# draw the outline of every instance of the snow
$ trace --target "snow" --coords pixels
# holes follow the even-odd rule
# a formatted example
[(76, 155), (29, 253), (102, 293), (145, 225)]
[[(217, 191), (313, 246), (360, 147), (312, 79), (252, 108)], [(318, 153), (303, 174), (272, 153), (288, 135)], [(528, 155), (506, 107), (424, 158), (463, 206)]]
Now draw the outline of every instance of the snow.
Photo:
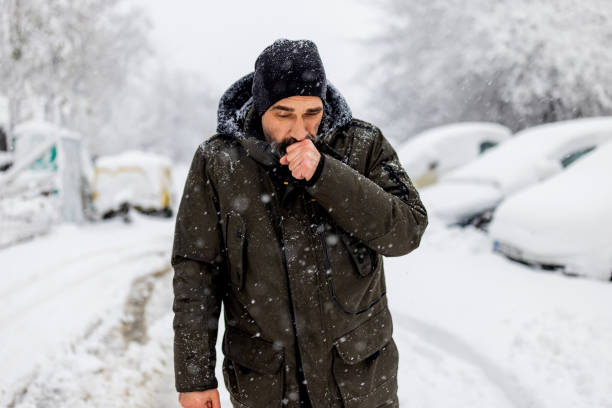
[[(102, 214), (110, 210), (117, 210), (123, 202), (128, 202), (133, 205), (138, 205), (145, 209), (162, 209), (164, 205), (164, 193), (172, 191), (171, 161), (166, 157), (153, 153), (135, 150), (129, 150), (116, 155), (99, 157), (96, 161), (95, 166), (94, 188), (96, 195), (94, 202), (96, 209)], [(169, 195), (170, 203), (174, 201), (175, 196)]]
[[(554, 273), (534, 270), (491, 253), (491, 238), (476, 228), (447, 228), (434, 216), (420, 247), (407, 257), (386, 258), (385, 263), (391, 309), (396, 327), (406, 329), (447, 353), (479, 369), (486, 379), (482, 382), (467, 384), (463, 391), (468, 394), (489, 385), (501, 390), (513, 407), (612, 407), (612, 378), (609, 374), (612, 366), (612, 353), (609, 349), (612, 339), (612, 300), (609, 283), (569, 277)], [(403, 363), (402, 358), (423, 359), (419, 351), (403, 342), (400, 346), (400, 380), (403, 390), (400, 403), (428, 407), (499, 406), (479, 401), (472, 405), (459, 401), (445, 400), (443, 387), (437, 387), (441, 380), (466, 381), (463, 377), (438, 369), (434, 382), (424, 385), (412, 380), (420, 377), (421, 373)], [(402, 375), (401, 364), (410, 373), (409, 377)], [(438, 400), (433, 400), (433, 395), (440, 395)]]
[[(419, 248), (406, 256), (384, 259), (388, 296), (399, 353), (399, 396), (401, 406), (460, 408), (466, 407), (611, 408), (612, 326), (612, 287), (609, 283), (531, 269), (492, 252), (492, 238), (478, 229), (448, 227), (433, 214)], [(46, 236), (0, 250), (0, 261), (4, 266), (0, 289), (2, 297), (0, 357), (4, 363), (0, 372), (0, 406), (28, 407), (43, 406), (82, 406), (178, 407), (172, 362), (172, 275), (168, 268), (174, 221), (133, 214), (134, 222), (126, 225), (116, 219), (90, 225), (57, 225)], [(217, 343), (217, 375), (222, 408), (231, 406), (221, 373), (221, 341), (224, 325), (221, 318)], [(139, 318), (133, 307), (143, 306), (147, 330), (143, 335), (124, 329)], [(175, 170), (177, 180), (185, 180), (187, 165)]]
[(54, 196), (48, 197), (39, 195), (31, 197), (5, 198), (0, 200), (0, 248), (7, 246), (24, 239), (30, 238), (36, 235), (47, 233), (53, 224), (60, 221), (58, 200)]
[(160, 167), (171, 167), (171, 161), (166, 157), (153, 153), (136, 150), (128, 150), (116, 155), (99, 157), (96, 161), (96, 166), (114, 170), (117, 170), (123, 166), (137, 166), (146, 169), (151, 169), (156, 170)]
[(27, 121), (15, 126), (15, 140), (14, 163), (7, 171), (0, 173), (0, 247), (41, 234), (46, 233), (52, 224), (61, 221), (81, 223), (84, 219), (83, 214), (83, 184), (91, 174), (87, 170), (91, 168), (87, 154), (82, 147), (80, 134), (44, 121)]
[(483, 210), (493, 208), (503, 199), (503, 194), (495, 184), (478, 184), (462, 181), (450, 181), (438, 185), (434, 184), (425, 187), (419, 191), (422, 200), (426, 208), (449, 225), (468, 218), (474, 214), (474, 209)]
[[(599, 118), (586, 118), (541, 125), (518, 132), (515, 136), (493, 148), (469, 163), (441, 176), (438, 183), (423, 188), (423, 195), (430, 204), (433, 212), (450, 221), (459, 221), (468, 212), (472, 215), (477, 214), (485, 209), (493, 207), (506, 197), (520, 190), (563, 171), (561, 159), (571, 153), (587, 147), (596, 146), (612, 140), (612, 116)], [(468, 184), (476, 186), (487, 185), (483, 189), (486, 193), (479, 193), (473, 197), (468, 196), (469, 191), (461, 192)], [(456, 200), (473, 203), (472, 209), (462, 204), (458, 204)], [(490, 185), (498, 190), (498, 194), (492, 193)], [(458, 205), (461, 212), (453, 213)]]
[(3, 167), (11, 165), (14, 161), (12, 152), (2, 151), (0, 151), (0, 172)]
[(533, 127), (520, 132), (507, 141), (493, 148), (482, 156), (466, 165), (440, 178), (444, 180), (472, 180), (476, 182), (492, 182), (497, 184), (506, 195), (528, 185), (562, 171), (560, 161), (566, 154), (584, 147), (601, 144), (612, 139), (612, 117), (601, 118), (588, 118), (557, 122)]
[(3, 305), (0, 315), (0, 336), (3, 340), (0, 350), (0, 358), (3, 362), (0, 401), (8, 397), (8, 390), (18, 388), (24, 377), (50, 364), (49, 357), (67, 347), (69, 342), (81, 335), (98, 319), (104, 321), (109, 318), (108, 311), (123, 305), (132, 280), (145, 273), (158, 269), (168, 262), (172, 225), (167, 221), (150, 220), (136, 214), (134, 224), (127, 225), (115, 220), (96, 224), (82, 225), (64, 224), (54, 227), (53, 231), (42, 237), (4, 249), (0, 253), (4, 273), (0, 289)]
[(56, 138), (71, 138), (79, 141), (82, 137), (77, 133), (49, 122), (38, 120), (30, 120), (22, 122), (15, 126), (14, 131), (15, 137), (18, 139), (22, 137), (35, 137), (35, 136), (47, 138), (47, 137)]
[(566, 265), (566, 272), (585, 274), (599, 279), (610, 280), (612, 273), (612, 185), (609, 178), (612, 173), (612, 142), (608, 142), (589, 153), (573, 164), (565, 171), (541, 183), (536, 184), (508, 198), (495, 211), (493, 220), (489, 227), (490, 235), (495, 239), (518, 248), (522, 253), (521, 257), (524, 261)]
[(486, 141), (498, 143), (507, 140), (512, 134), (510, 130), (504, 126), (495, 123), (479, 122), (461, 122), (435, 127), (422, 132), (411, 138), (397, 149), (397, 153), (407, 173), (413, 178), (418, 178), (426, 172), (432, 162), (437, 161), (439, 164), (436, 170), (440, 175), (476, 158), (480, 153), (480, 144)]
[(540, 0), (493, 1), (487, 0), (433, 0), (426, 2), (389, 0), (379, 3), (384, 14), (378, 18), (380, 34), (368, 44), (367, 57), (368, 67), (362, 71), (370, 92), (370, 108), (377, 110), (394, 131), (389, 133), (398, 141), (418, 130), (445, 123), (466, 120), (488, 120), (506, 125), (515, 131), (542, 123), (574, 118), (607, 115), (612, 112), (611, 79), (607, 73), (612, 66), (612, 61), (607, 52), (611, 30), (612, 8), (609, 0)]

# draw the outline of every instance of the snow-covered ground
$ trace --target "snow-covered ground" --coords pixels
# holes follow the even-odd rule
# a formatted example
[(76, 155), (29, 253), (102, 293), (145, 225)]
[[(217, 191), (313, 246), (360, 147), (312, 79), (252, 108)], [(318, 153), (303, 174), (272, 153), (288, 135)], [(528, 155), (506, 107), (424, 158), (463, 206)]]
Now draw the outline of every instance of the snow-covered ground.
[[(170, 274), (168, 264), (173, 225), (167, 220), (153, 220), (134, 213), (134, 221), (129, 226), (116, 219), (95, 225), (76, 226), (69, 224), (57, 226), (50, 233), (33, 240), (15, 245), (0, 251), (3, 274), (0, 289), (2, 304), (0, 311), (0, 359), (3, 363), (0, 375), (0, 406), (10, 406), (13, 401), (22, 400), (33, 403), (15, 406), (40, 406), (44, 400), (51, 406), (66, 406), (55, 397), (84, 398), (88, 392), (95, 396), (101, 392), (85, 381), (88, 377), (84, 372), (98, 369), (112, 356), (107, 354), (118, 340), (125, 340), (125, 345), (129, 345), (130, 335), (126, 330), (133, 318), (128, 301), (139, 297), (138, 289), (132, 286), (148, 277), (155, 282), (154, 274)], [(122, 376), (121, 366), (108, 372), (111, 376)], [(118, 336), (111, 335), (114, 329), (119, 330)], [(84, 393), (75, 393), (75, 389), (82, 389)], [(99, 349), (99, 355), (91, 349)]]
[[(491, 252), (492, 242), (486, 234), (474, 228), (445, 228), (439, 220), (432, 219), (420, 248), (403, 258), (387, 258), (385, 264), (391, 308), (400, 341), (400, 399), (406, 406), (433, 407), (612, 407), (612, 285), (607, 282), (568, 277), (561, 274), (531, 269)], [(500, 399), (493, 403), (480, 398), (483, 391), (493, 392)], [(403, 334), (409, 336), (418, 341), (402, 341)]]
[[(399, 394), (402, 407), (586, 407), (611, 408), (612, 400), (612, 284), (536, 270), (509, 261), (491, 251), (492, 242), (484, 232), (474, 229), (447, 228), (433, 216), (419, 248), (408, 256), (385, 259), (388, 296), (394, 321), (394, 336), (400, 352)], [(178, 407), (172, 364), (172, 272), (168, 265), (174, 220), (150, 218), (134, 213), (132, 225), (113, 220), (86, 226), (63, 225), (34, 240), (0, 250), (2, 268), (0, 322), (0, 407)], [(219, 341), (217, 370), (223, 407), (231, 407), (221, 372), (222, 354)], [(182, 190), (185, 169), (175, 173), (178, 191)], [(219, 340), (225, 327), (221, 318)]]

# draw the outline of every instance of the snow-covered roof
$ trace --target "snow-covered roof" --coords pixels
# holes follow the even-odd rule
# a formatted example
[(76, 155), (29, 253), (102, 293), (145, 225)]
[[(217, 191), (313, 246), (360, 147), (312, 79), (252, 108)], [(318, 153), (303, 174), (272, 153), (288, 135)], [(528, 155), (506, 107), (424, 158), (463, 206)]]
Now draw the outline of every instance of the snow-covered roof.
[(30, 121), (23, 122), (15, 126), (14, 131), (15, 136), (17, 139), (21, 137), (32, 135), (48, 137), (59, 137), (77, 139), (82, 139), (79, 133), (70, 130), (45, 121), (32, 120)]
[(489, 122), (458, 122), (439, 126), (422, 131), (407, 141), (404, 146), (414, 149), (422, 148), (426, 148), (438, 142), (443, 142), (450, 137), (454, 137), (457, 135), (464, 135), (467, 137), (474, 134), (483, 135), (491, 135), (495, 137), (499, 135), (506, 136), (511, 136), (511, 130), (500, 124)]
[(507, 193), (514, 191), (538, 180), (546, 178), (562, 170), (560, 160), (564, 155), (581, 148), (600, 144), (612, 139), (612, 117), (597, 117), (555, 122), (530, 128), (517, 133), (510, 139), (489, 150), (475, 160), (442, 176), (440, 180), (469, 180), (496, 184)]
[(136, 150), (127, 150), (123, 152), (115, 155), (102, 156), (97, 159), (95, 165), (97, 168), (118, 169), (119, 167), (134, 166), (145, 168), (154, 167), (171, 167), (172, 164), (170, 159), (164, 156), (153, 153)]
[(398, 148), (397, 153), (408, 174), (412, 177), (417, 177), (427, 171), (428, 165), (433, 161), (439, 161), (438, 171), (449, 170), (470, 161), (479, 154), (480, 143), (487, 140), (499, 143), (511, 137), (512, 133), (510, 129), (500, 124), (489, 122), (459, 122), (440, 126), (425, 130), (410, 139)]

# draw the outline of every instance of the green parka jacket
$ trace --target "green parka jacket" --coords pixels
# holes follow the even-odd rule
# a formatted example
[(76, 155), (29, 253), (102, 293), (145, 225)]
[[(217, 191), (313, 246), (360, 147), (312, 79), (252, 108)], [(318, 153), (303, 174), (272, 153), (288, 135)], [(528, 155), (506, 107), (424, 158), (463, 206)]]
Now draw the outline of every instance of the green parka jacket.
[(255, 117), (250, 93), (253, 72), (239, 79), (225, 92), (219, 103), (217, 134), (204, 141), (195, 151), (177, 214), (171, 262), (174, 269), (174, 356), (176, 388), (179, 392), (200, 391), (219, 387), (215, 374), (218, 321), (223, 303), (225, 328), (222, 340), (224, 382), (236, 407), (299, 407), (297, 365), (301, 362), (311, 403), (314, 408), (333, 407), (399, 407), (397, 397), (398, 349), (392, 337), (392, 320), (387, 303), (383, 257), (402, 256), (417, 248), (428, 222), (428, 215), (413, 184), (402, 167), (393, 148), (377, 127), (353, 117), (343, 96), (328, 82), (324, 113), (315, 144), (325, 160), (319, 174), (309, 182), (294, 179), (262, 137), (260, 120)]

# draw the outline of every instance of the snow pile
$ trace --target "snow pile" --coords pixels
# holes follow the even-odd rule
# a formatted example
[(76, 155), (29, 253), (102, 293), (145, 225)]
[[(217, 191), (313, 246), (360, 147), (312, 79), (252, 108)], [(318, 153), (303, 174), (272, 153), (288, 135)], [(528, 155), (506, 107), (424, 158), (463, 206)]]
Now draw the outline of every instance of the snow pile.
[(57, 198), (52, 196), (48, 197), (39, 195), (32, 197), (23, 197), (0, 198), (0, 248), (7, 246), (25, 239), (32, 238), (37, 235), (48, 233), (53, 224), (60, 220), (59, 213), (59, 204)]
[(172, 370), (172, 346), (171, 315), (167, 314), (164, 318), (160, 319), (150, 329), (151, 339), (143, 345), (132, 341), (126, 345), (121, 337), (118, 327), (109, 327), (105, 324), (96, 327), (81, 340), (66, 346), (56, 355), (41, 363), (41, 368), (31, 379), (26, 379), (22, 391), (12, 402), (15, 408), (25, 408), (45, 406), (86, 407), (138, 407), (147, 408), (156, 405), (156, 391), (165, 375)]

